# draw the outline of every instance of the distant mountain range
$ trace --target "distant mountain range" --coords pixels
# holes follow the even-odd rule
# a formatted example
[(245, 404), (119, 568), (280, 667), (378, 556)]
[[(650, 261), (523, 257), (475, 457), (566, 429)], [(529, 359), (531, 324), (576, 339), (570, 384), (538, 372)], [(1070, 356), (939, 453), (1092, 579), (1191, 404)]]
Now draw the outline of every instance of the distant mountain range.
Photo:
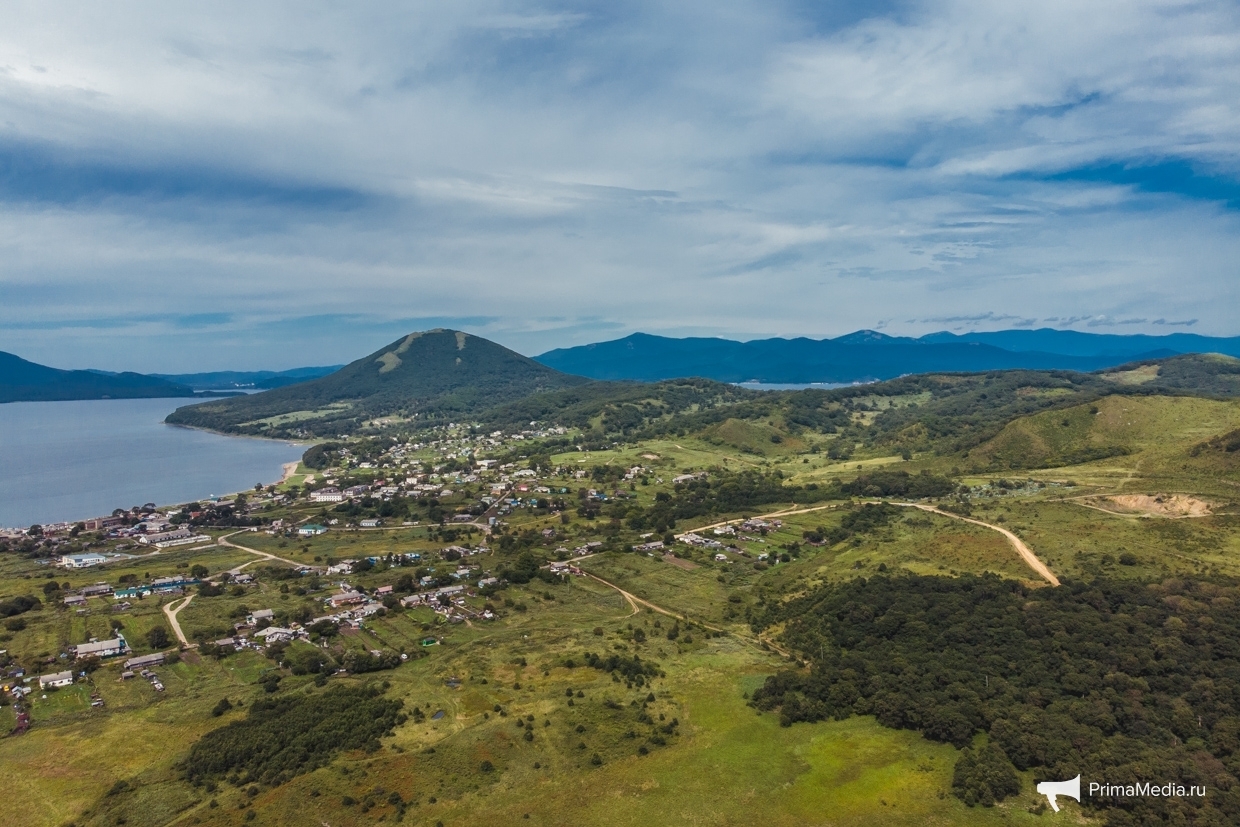
[(1047, 329), (962, 334), (936, 333), (916, 338), (890, 336), (866, 329), (833, 339), (779, 338), (741, 342), (718, 338), (671, 338), (638, 333), (617, 340), (550, 351), (534, 358), (542, 364), (565, 372), (597, 379), (650, 381), (695, 376), (727, 382), (796, 383), (846, 383), (888, 379), (907, 374), (1019, 369), (1099, 370), (1134, 361), (1162, 358), (1184, 353), (1215, 352), (1240, 357), (1240, 337), (1218, 338), (1178, 333), (1165, 336), (1093, 334)]
[(267, 371), (224, 371), (186, 374), (150, 374), (156, 377), (171, 382), (188, 386), (196, 390), (218, 390), (222, 391), (269, 390), (323, 377), (339, 370), (343, 365), (297, 368), (279, 372)]
[(191, 387), (164, 379), (135, 373), (106, 374), (87, 370), (62, 370), (33, 363), (6, 352), (0, 352), (0, 403), (20, 401), (56, 401), (100, 399), (178, 397), (193, 397), (195, 392)]
[(460, 416), (539, 393), (587, 384), (590, 380), (559, 372), (490, 341), (458, 331), (441, 329), (413, 333), (322, 378), (252, 395), (240, 396), (180, 408), (167, 418), (167, 422), (221, 431), (261, 435), (300, 429), (318, 435), (347, 432), (376, 417)]
[(1094, 371), (1134, 362), (1190, 353), (1219, 353), (1240, 357), (1240, 337), (1218, 338), (1182, 333), (1161, 336), (1099, 334), (1041, 329), (959, 334), (939, 332), (912, 339), (865, 330), (832, 339), (776, 338), (742, 342), (718, 338), (671, 338), (639, 333), (618, 340), (549, 351), (532, 360), (484, 339), (448, 329), (416, 333), (349, 365), (299, 368), (283, 371), (234, 371), (148, 375), (87, 370), (58, 370), (0, 351), (0, 402), (116, 398), (218, 396), (251, 390), (267, 392), (234, 401), (198, 406), (177, 414), (185, 423), (232, 431), (246, 422), (336, 404), (337, 414), (316, 417), (322, 427), (333, 421), (399, 412), (468, 412), (512, 401), (532, 393), (577, 387), (591, 379), (651, 382), (692, 377), (735, 383), (752, 381), (771, 384), (848, 383), (889, 379), (908, 374), (1019, 369)]

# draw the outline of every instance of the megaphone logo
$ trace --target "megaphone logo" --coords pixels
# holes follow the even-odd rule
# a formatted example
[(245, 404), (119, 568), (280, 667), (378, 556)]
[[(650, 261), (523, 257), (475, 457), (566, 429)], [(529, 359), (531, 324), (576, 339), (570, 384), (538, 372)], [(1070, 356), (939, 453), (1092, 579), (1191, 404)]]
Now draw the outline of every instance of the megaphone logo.
[(1070, 797), (1080, 802), (1080, 774), (1074, 778), (1066, 781), (1053, 782), (1049, 781), (1039, 782), (1036, 786), (1037, 793), (1045, 795), (1051, 807), (1056, 812), (1060, 811), (1055, 798), (1060, 795)]

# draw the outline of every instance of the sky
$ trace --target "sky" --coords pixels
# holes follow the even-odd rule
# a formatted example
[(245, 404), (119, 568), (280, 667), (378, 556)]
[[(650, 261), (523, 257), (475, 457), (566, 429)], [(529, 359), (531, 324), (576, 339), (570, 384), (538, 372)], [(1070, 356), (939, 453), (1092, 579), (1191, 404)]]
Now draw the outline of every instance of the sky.
[(828, 2), (532, 3), (503, 2), (92, 4), (9, 1), (0, 33), (0, 348), (55, 367), (161, 372), (285, 368), (352, 361), (415, 329), (462, 328), (528, 354), (630, 334), (830, 337), (869, 327), (898, 335), (1043, 326), (1112, 333), (1240, 334), (1240, 6), (1226, 2)]

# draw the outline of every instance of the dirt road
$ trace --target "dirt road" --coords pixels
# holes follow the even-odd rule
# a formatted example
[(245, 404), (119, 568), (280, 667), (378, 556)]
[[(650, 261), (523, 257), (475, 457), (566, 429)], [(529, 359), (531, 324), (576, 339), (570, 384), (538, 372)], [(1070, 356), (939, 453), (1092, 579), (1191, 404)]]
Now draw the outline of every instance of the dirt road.
[(176, 637), (182, 646), (186, 647), (190, 647), (191, 645), (184, 634), (177, 618), (178, 613), (191, 603), (195, 595), (191, 593), (181, 601), (173, 601), (163, 606), (163, 610)]
[(990, 529), (1003, 535), (1027, 564), (1031, 568), (1044, 579), (1053, 586), (1060, 586), (1060, 581), (1020, 538), (1010, 531), (1002, 527), (948, 512), (930, 505), (914, 503), (890, 503), (897, 506), (917, 508), (921, 510), (935, 513), (948, 518), (959, 520)]
[[(586, 576), (620, 593), (629, 603), (633, 610), (633, 614), (637, 614), (640, 606), (644, 606), (653, 611), (680, 621), (691, 622), (684, 616), (634, 595), (615, 584), (589, 572), (585, 572)], [(722, 632), (752, 645), (754, 641), (731, 631), (699, 621), (699, 625), (706, 629), (716, 632)], [(787, 650), (759, 635), (756, 642), (765, 645), (778, 654), (786, 658), (792, 657)]]
[(262, 551), (247, 547), (230, 541), (228, 538), (244, 532), (232, 532), (234, 533), (222, 536), (218, 540), (218, 544), (238, 549), (264, 558), (281, 562), (297, 568), (302, 568), (305, 564), (294, 561), (284, 558)]
[[(1040, 576), (1053, 586), (1060, 586), (1060, 581), (1023, 541), (1010, 531), (1002, 527), (941, 510), (936, 507), (924, 504), (895, 502), (890, 504), (903, 507), (911, 507), (935, 513), (945, 517), (971, 523), (997, 532), (1003, 535), (1027, 564)], [(835, 504), (796, 509), (789, 509), (758, 516), (753, 519), (768, 519), (836, 508), (847, 503), (833, 503)], [(700, 532), (740, 522), (739, 518), (721, 522), (693, 529), (694, 533)]]

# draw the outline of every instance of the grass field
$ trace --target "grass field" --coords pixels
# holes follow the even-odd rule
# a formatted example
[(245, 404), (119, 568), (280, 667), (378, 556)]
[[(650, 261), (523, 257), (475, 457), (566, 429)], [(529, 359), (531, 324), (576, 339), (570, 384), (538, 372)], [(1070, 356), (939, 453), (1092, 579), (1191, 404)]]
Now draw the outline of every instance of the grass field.
[[(370, 824), (380, 820), (417, 824), (648, 825), (982, 825), (1047, 823), (1028, 776), (1021, 794), (993, 808), (967, 809), (949, 791), (957, 750), (862, 718), (780, 728), (777, 716), (756, 714), (745, 699), (767, 676), (790, 665), (749, 631), (750, 613), (823, 583), (904, 571), (922, 574), (990, 573), (1043, 586), (999, 532), (912, 509), (836, 544), (810, 545), (804, 534), (838, 529), (857, 503), (835, 501), (807, 513), (785, 515), (780, 529), (748, 538), (724, 538), (744, 553), (675, 547), (679, 558), (607, 552), (582, 560), (583, 569), (688, 619), (682, 623), (630, 603), (613, 588), (586, 577), (510, 586), (492, 597), (471, 597), (470, 607), (494, 606), (498, 619), (449, 624), (426, 608), (391, 611), (331, 640), (337, 651), (389, 650), (411, 656), (399, 668), (327, 681), (378, 685), (412, 715), (376, 753), (339, 754), (326, 766), (278, 786), (193, 788), (181, 779), (176, 765), (204, 732), (244, 716), (269, 674), (280, 673), (279, 695), (317, 692), (312, 675), (294, 676), (260, 653), (248, 651), (218, 660), (187, 650), (181, 662), (156, 669), (167, 690), (159, 694), (143, 679), (120, 681), (118, 662), (107, 663), (84, 682), (30, 701), (35, 726), (24, 736), (0, 739), (0, 766), (13, 770), (8, 808), (29, 825), (230, 825)], [(916, 455), (910, 462), (879, 449), (834, 462), (820, 452), (834, 437), (809, 432), (790, 439), (785, 422), (728, 420), (696, 434), (599, 451), (557, 454), (552, 461), (576, 471), (602, 464), (647, 467), (650, 485), (633, 484), (633, 502), (647, 507), (676, 474), (706, 468), (777, 470), (796, 483), (823, 482), (882, 467), (952, 474), (971, 491), (946, 503), (1017, 534), (1062, 578), (1119, 577), (1154, 580), (1189, 574), (1240, 575), (1240, 470), (1229, 454), (1192, 449), (1240, 425), (1240, 404), (1168, 397), (1119, 397), (1014, 421), (969, 456)], [(189, 635), (225, 636), (244, 611), (271, 607), (281, 616), (324, 613), (323, 599), (342, 580), (368, 589), (394, 582), (408, 566), (339, 577), (279, 579), (262, 573), (275, 563), (240, 549), (212, 546), (136, 558), (86, 572), (53, 571), (27, 558), (0, 557), (0, 596), (43, 593), (48, 574), (75, 587), (129, 573), (142, 579), (185, 571), (197, 563), (216, 573), (244, 565), (260, 578), (237, 594), (196, 598), (179, 616)], [(137, 652), (146, 652), (149, 629), (166, 624), (160, 599), (137, 600), (128, 612), (112, 612), (112, 600), (91, 599), (84, 613), (50, 604), (22, 615), (26, 628), (0, 633), (0, 647), (47, 672), (67, 667), (66, 646), (110, 634), (115, 619)], [(437, 574), (455, 569), (425, 525), (372, 531), (336, 529), (307, 540), (244, 531), (232, 541), (303, 565), (416, 551)], [(557, 535), (534, 548), (542, 557), (612, 533), (633, 542), (621, 523), (517, 510), (507, 517), (511, 534), (555, 527)], [(1208, 503), (1208, 516), (1181, 519), (1097, 510), (1100, 495), (1178, 493)], [(583, 665), (585, 652), (654, 660), (662, 674), (636, 684)], [(491, 538), (492, 552), (467, 559), (487, 573), (512, 562)], [(272, 512), (293, 521), (321, 518), (323, 508), (304, 505)], [(742, 515), (710, 514), (676, 525), (677, 533)], [(239, 706), (218, 719), (209, 712), (224, 696)], [(792, 502), (744, 510), (750, 516), (792, 509)], [(563, 482), (570, 492), (593, 484), (588, 476)], [(12, 710), (0, 707), (0, 728), (12, 727)], [(1082, 823), (1074, 803), (1058, 820)], [(89, 706), (92, 689), (105, 700), (102, 709)]]

